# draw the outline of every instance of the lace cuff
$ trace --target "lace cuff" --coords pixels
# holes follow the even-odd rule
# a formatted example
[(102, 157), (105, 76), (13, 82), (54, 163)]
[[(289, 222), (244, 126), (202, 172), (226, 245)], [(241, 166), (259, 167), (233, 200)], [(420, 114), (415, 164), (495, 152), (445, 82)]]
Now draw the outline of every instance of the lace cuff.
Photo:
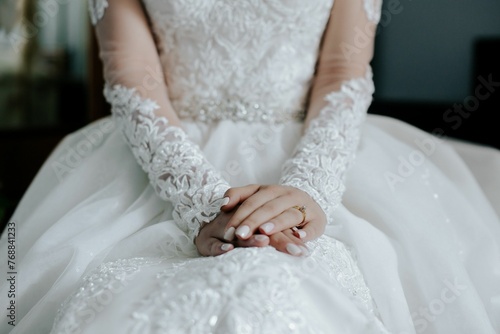
[(94, 26), (101, 20), (104, 15), (105, 11), (109, 5), (107, 1), (108, 0), (88, 0), (88, 6), (91, 22)]
[(345, 189), (344, 180), (346, 171), (349, 165), (354, 159), (360, 136), (360, 128), (366, 117), (366, 113), (371, 102), (374, 89), (370, 67), (364, 77), (353, 79), (342, 83), (340, 90), (328, 94), (325, 98), (327, 105), (322, 109), (317, 117), (312, 120), (305, 134), (298, 144), (292, 157), (284, 163), (280, 184), (296, 187), (308, 193), (321, 207), (329, 220), (333, 211), (340, 203)]
[(156, 116), (154, 112), (160, 107), (151, 100), (143, 99), (132, 89), (126, 88), (120, 85), (111, 86), (106, 84), (104, 92), (106, 99), (112, 106), (113, 117), (120, 122), (125, 138), (138, 162), (149, 177), (150, 181), (157, 193), (162, 199), (172, 202), (174, 207), (173, 216), (179, 227), (187, 233), (193, 241), (197, 235), (202, 223), (212, 221), (220, 211), (221, 206), (225, 204), (224, 194), (229, 186), (206, 159), (198, 146), (191, 142), (181, 128), (169, 125), (167, 118)]

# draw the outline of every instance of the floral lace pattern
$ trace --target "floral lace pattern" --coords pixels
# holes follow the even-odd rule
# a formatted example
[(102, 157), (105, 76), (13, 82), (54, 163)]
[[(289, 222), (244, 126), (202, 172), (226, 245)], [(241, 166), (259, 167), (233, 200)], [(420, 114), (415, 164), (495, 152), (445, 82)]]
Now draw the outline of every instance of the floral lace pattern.
[[(193, 259), (190, 263), (174, 264), (157, 275), (159, 288), (162, 293), (153, 292), (142, 301), (133, 316), (136, 321), (133, 333), (272, 333), (288, 333), (293, 330), (299, 333), (322, 333), (314, 324), (306, 322), (301, 311), (301, 301), (296, 297), (301, 278), (290, 265), (275, 266), (272, 268), (267, 265), (271, 259), (278, 260), (275, 252), (254, 248), (243, 251), (239, 250), (228, 256), (212, 257), (208, 266), (205, 259)], [(264, 251), (268, 259), (262, 261)], [(264, 265), (267, 270), (262, 270)]]
[(343, 83), (340, 90), (331, 93), (324, 98), (329, 103), (320, 111), (319, 116), (312, 120), (305, 134), (298, 144), (292, 157), (284, 164), (280, 184), (292, 186), (305, 191), (320, 205), (329, 219), (333, 211), (340, 203), (345, 190), (344, 177), (350, 163), (354, 158), (360, 135), (360, 127), (366, 117), (366, 113), (371, 102), (374, 90), (371, 70), (369, 68), (365, 77), (353, 79)]
[[(166, 79), (169, 98), (181, 117), (206, 117), (197, 120), (207, 121), (226, 118), (247, 121), (278, 120), (276, 110), (283, 111), (283, 119), (292, 119), (303, 110), (314, 73), (322, 35), (334, 0), (305, 1), (299, 0), (281, 0), (236, 2), (228, 0), (180, 1), (142, 0), (151, 21)], [(158, 265), (155, 287), (145, 291), (130, 315), (131, 333), (191, 332), (244, 333), (321, 333), (322, 329), (301, 293), (301, 284), (316, 275), (345, 293), (371, 321), (370, 325), (382, 333), (386, 332), (376, 313), (370, 292), (352, 254), (341, 242), (328, 237), (322, 237), (308, 244), (312, 254), (306, 258), (295, 258), (270, 248), (238, 248), (221, 256), (208, 258), (164, 257), (160, 259), (132, 259), (130, 263), (118, 262), (103, 265), (85, 280), (84, 290), (78, 292), (63, 306), (54, 328), (62, 324), (85, 326), (85, 318), (77, 311), (85, 308), (91, 298), (114, 287), (126, 271), (131, 279), (145, 266)], [(158, 105), (153, 101), (143, 99), (132, 89), (107, 84), (104, 93), (131, 149), (159, 195), (174, 204), (173, 216), (178, 225), (192, 238), (198, 233), (201, 223), (211, 221), (221, 209), (224, 193), (229, 187), (180, 128), (169, 126), (167, 119), (154, 115)], [(285, 165), (281, 182), (307, 191), (328, 214), (339, 204), (344, 190), (343, 177), (357, 146), (360, 126), (370, 103), (373, 90), (370, 73), (365, 77), (344, 83), (340, 91), (331, 93), (325, 98), (328, 104), (311, 124), (291, 159)], [(103, 16), (108, 4), (105, 0), (90, 0), (91, 16), (94, 24)], [(365, 9), (370, 19), (377, 18), (373, 0), (364, 0)], [(167, 254), (174, 242), (168, 241)]]
[[(305, 102), (315, 69), (321, 38), (327, 22), (333, 1), (329, 0), (308, 1), (294, 0), (276, 0), (266, 1), (258, 0), (242, 1), (220, 0), (194, 1), (173, 0), (167, 1), (143, 0), (157, 38), (161, 61), (166, 73), (166, 85), (173, 108), (183, 116), (197, 115), (203, 110), (210, 111), (208, 118), (212, 117), (211, 104), (220, 100), (225, 107), (229, 100), (244, 106), (252, 106), (244, 116), (237, 118), (248, 121), (262, 121), (262, 117), (255, 117), (253, 107), (256, 102), (259, 106), (257, 114), (262, 114), (266, 120), (274, 120), (276, 111), (290, 114), (293, 119), (296, 112), (305, 109)], [(232, 119), (235, 113), (226, 113), (227, 118)]]
[(101, 20), (104, 15), (106, 9), (109, 5), (107, 0), (88, 0), (88, 5), (91, 22), (94, 26), (95, 25), (97, 24), (99, 20)]
[[(107, 0), (89, 0), (89, 9), (90, 13), (91, 21), (94, 25), (103, 17), (105, 11), (108, 6)], [(377, 23), (380, 19), (381, 15), (381, 10), (382, 0), (364, 0), (364, 6), (366, 14), (370, 21)]]
[(374, 23), (378, 23), (380, 21), (381, 15), (382, 0), (364, 0), (364, 6), (366, 14), (369, 20)]
[(104, 93), (107, 100), (112, 106), (113, 115), (120, 123), (125, 137), (137, 160), (149, 177), (151, 183), (160, 197), (165, 200), (172, 202), (174, 206), (173, 216), (179, 227), (193, 239), (198, 233), (202, 223), (212, 221), (220, 211), (225, 200), (223, 196), (229, 186), (220, 175), (206, 159), (201, 151), (196, 145), (189, 141), (186, 134), (180, 127), (169, 126), (167, 118), (155, 116), (154, 112), (158, 107), (155, 102), (140, 97), (133, 89), (129, 89), (119, 85), (112, 86), (106, 84)]
[(80, 333), (85, 324), (92, 322), (99, 312), (103, 311), (115, 294), (125, 291), (127, 286), (134, 275), (144, 267), (160, 263), (160, 259), (138, 258), (132, 259), (123, 259), (112, 262), (102, 264), (94, 270), (88, 275), (83, 278), (83, 282), (78, 290), (67, 298), (60, 307), (56, 316), (51, 333)]
[(57, 333), (64, 328), (83, 328), (89, 319), (85, 312), (96, 298), (109, 293), (126, 293), (126, 288), (118, 292), (119, 287), (125, 286), (146, 266), (156, 273), (155, 286), (149, 287), (141, 300), (135, 303), (130, 315), (130, 333), (288, 333), (322, 333), (322, 329), (313, 321), (314, 313), (308, 313), (308, 300), (303, 298), (300, 293), (309, 278), (325, 272), (328, 283), (337, 286), (360, 305), (371, 321), (371, 326), (383, 334), (387, 332), (374, 312), (370, 292), (349, 250), (340, 242), (325, 236), (308, 244), (311, 250), (311, 256), (306, 258), (294, 258), (270, 248), (255, 248), (237, 249), (222, 256), (190, 259), (142, 258), (118, 261), (101, 265), (84, 279), (84, 285), (65, 302), (58, 313), (53, 332)]

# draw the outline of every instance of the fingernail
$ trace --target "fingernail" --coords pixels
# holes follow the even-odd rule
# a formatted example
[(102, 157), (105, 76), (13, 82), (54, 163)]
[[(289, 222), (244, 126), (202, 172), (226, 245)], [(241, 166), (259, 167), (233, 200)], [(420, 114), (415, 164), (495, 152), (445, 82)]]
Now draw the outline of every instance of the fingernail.
[(248, 235), (250, 231), (250, 230), (249, 226), (245, 225), (244, 225), (237, 227), (235, 234), (239, 236), (241, 238), (246, 238)]
[(222, 244), (221, 249), (221, 250), (226, 251), (230, 250), (230, 249), (232, 246), (232, 244)]
[(307, 235), (306, 231), (301, 230), (297, 230), (297, 233), (300, 239), (302, 239), (306, 237)]
[(221, 206), (224, 206), (228, 204), (230, 200), (230, 199), (229, 197), (225, 197), (224, 196), (223, 201)]
[(235, 233), (235, 229), (234, 227), (230, 227), (224, 234), (223, 238), (228, 241), (232, 241), (234, 238)]
[(299, 246), (302, 251), (302, 255), (305, 256), (309, 256), (310, 254), (309, 250), (305, 247), (303, 246)]
[(254, 238), (258, 241), (264, 242), (269, 240), (269, 237), (265, 235), (259, 234), (255, 235)]
[(271, 233), (271, 232), (274, 228), (275, 225), (273, 223), (269, 222), (266, 223), (261, 226), (261, 229), (267, 234)]
[(300, 248), (297, 245), (290, 243), (288, 245), (287, 243), (286, 250), (292, 255), (297, 256), (301, 254), (302, 252)]

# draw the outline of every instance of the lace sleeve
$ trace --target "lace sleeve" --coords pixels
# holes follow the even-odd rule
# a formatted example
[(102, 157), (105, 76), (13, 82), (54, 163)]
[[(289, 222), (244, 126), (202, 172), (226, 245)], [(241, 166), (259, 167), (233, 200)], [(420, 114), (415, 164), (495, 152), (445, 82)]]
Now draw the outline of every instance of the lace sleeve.
[(373, 44), (377, 22), (380, 17), (381, 1), (371, 0), (336, 0), (332, 9), (330, 20), (326, 30), (320, 55), (317, 74), (313, 85), (305, 128), (305, 133), (299, 142), (291, 158), (285, 162), (280, 183), (304, 190), (320, 205), (328, 217), (340, 203), (345, 189), (344, 178), (349, 165), (354, 159), (360, 136), (360, 129), (372, 100), (374, 89), (371, 70), (369, 64), (373, 55)]
[(174, 208), (173, 217), (177, 224), (193, 239), (197, 234), (202, 223), (212, 221), (220, 211), (220, 207), (226, 202), (223, 196), (229, 186), (204, 156), (200, 149), (188, 139), (169, 101), (157, 50), (144, 13), (139, 0), (93, 0), (89, 2), (91, 18), (94, 23), (100, 50), (100, 55), (104, 65), (104, 74), (106, 82), (104, 93), (106, 100), (111, 104), (113, 117), (120, 126), (127, 142), (139, 164), (148, 175), (150, 182), (159, 196), (164, 200), (172, 202)]

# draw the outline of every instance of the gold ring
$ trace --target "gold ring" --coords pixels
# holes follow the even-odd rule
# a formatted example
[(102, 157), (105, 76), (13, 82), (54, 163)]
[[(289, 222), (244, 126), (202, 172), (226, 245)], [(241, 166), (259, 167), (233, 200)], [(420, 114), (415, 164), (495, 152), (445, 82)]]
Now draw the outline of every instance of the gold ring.
[(303, 206), (293, 206), (292, 208), (296, 209), (302, 213), (303, 219), (296, 227), (301, 227), (305, 225), (306, 221), (306, 208), (303, 204)]

